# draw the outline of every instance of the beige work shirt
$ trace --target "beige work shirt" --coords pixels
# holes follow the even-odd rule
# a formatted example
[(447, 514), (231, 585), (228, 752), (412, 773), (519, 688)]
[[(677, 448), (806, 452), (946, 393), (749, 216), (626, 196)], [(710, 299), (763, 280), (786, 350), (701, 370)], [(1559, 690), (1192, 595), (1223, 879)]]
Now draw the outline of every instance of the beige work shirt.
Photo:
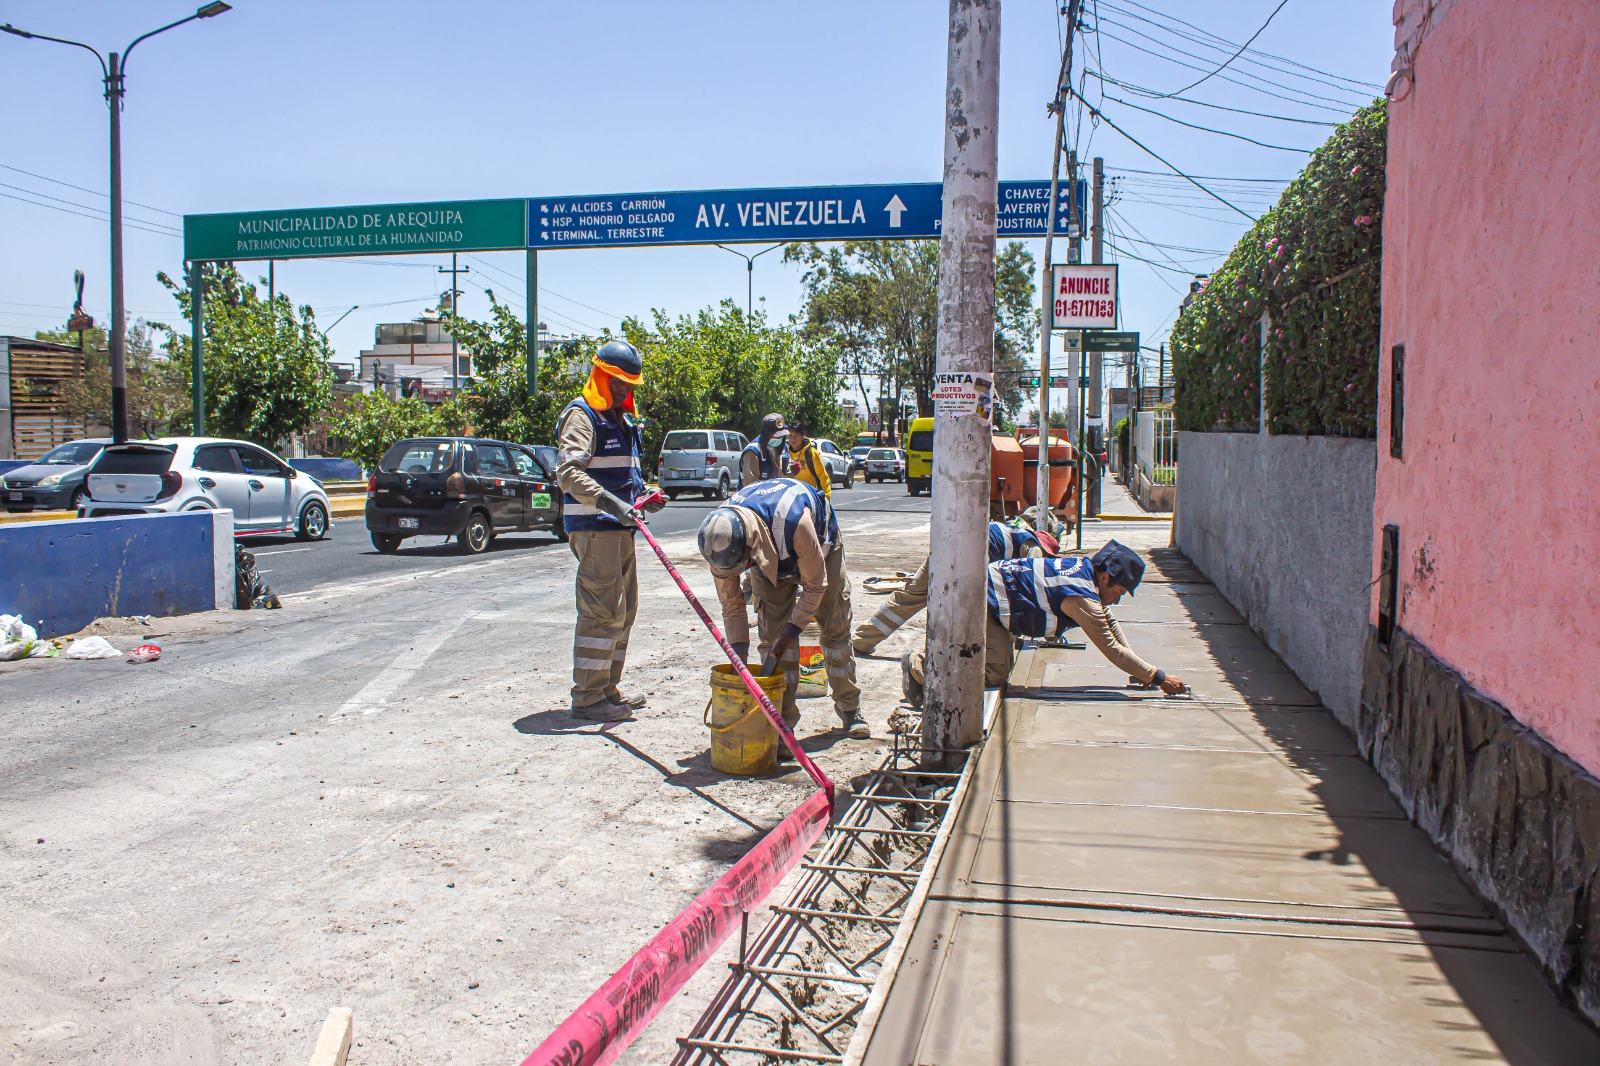
[[(565, 411), (558, 423), (556, 441), (558, 463), (556, 477), (561, 489), (582, 504), (592, 508), (604, 490), (588, 472), (588, 468), (594, 457), (596, 445), (593, 424), (585, 413), (576, 406)], [(604, 413), (601, 417), (612, 417), (610, 413)]]
[(1063, 608), (1070, 619), (1080, 627), (1088, 639), (1115, 666), (1147, 685), (1153, 682), (1157, 668), (1145, 661), (1129, 647), (1125, 637), (1115, 620), (1100, 602), (1083, 597), (1073, 596), (1065, 599)]
[[(826, 554), (813, 523), (801, 521), (795, 532), (795, 554), (799, 569), (799, 590), (790, 621), (802, 630), (814, 618), (827, 586)], [(744, 568), (723, 570), (713, 568), (712, 572), (722, 610), (725, 635), (730, 643), (748, 642), (750, 638), (748, 619), (740, 578)], [(743, 519), (746, 536), (748, 565), (760, 569), (768, 581), (775, 584), (778, 580), (778, 555), (771, 528), (756, 513), (746, 508), (733, 506)]]

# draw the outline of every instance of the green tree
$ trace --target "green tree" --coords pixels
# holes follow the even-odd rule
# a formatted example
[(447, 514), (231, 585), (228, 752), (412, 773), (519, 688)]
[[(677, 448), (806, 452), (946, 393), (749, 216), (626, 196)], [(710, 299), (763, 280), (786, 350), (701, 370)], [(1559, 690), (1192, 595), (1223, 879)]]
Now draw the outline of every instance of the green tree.
[[(159, 436), (166, 432), (170, 423), (188, 408), (189, 400), (184, 380), (164, 355), (154, 350), (150, 325), (140, 318), (126, 330), (124, 346), (129, 435), (135, 439)], [(92, 427), (112, 425), (110, 368), (106, 331), (99, 326), (83, 332), (84, 375), (62, 386), (60, 398), (68, 417)], [(36, 339), (64, 344), (78, 345), (79, 332), (63, 330), (35, 332)]]
[(463, 408), (453, 402), (433, 406), (418, 398), (391, 399), (386, 392), (380, 390), (350, 398), (332, 421), (332, 429), (340, 443), (339, 452), (343, 457), (356, 460), (369, 471), (375, 469), (384, 453), (397, 441), (412, 437), (461, 434), (466, 431)]
[[(880, 241), (853, 242), (823, 248), (815, 244), (791, 244), (784, 250), (785, 261), (803, 264), (806, 304), (803, 314), (807, 338), (833, 345), (865, 401), (871, 402), (863, 379), (872, 376), (912, 387), (920, 414), (931, 415), (936, 355), (939, 247), (936, 241)], [(996, 338), (994, 364), (997, 417), (1011, 418), (1025, 400), (1019, 381), (1037, 336), (1038, 312), (1035, 300), (1034, 259), (1021, 242), (1012, 241), (998, 251), (996, 267)]]
[[(274, 449), (294, 433), (305, 431), (324, 411), (331, 401), (334, 374), (329, 365), (330, 347), (309, 306), (295, 307), (288, 296), (280, 292), (270, 303), (228, 263), (204, 265), (202, 278), (205, 326), (204, 360), (207, 432), (248, 439)], [(178, 372), (187, 391), (190, 380), (190, 334), (159, 326), (165, 332), (168, 363)], [(190, 290), (161, 272), (156, 277), (175, 297), (185, 319), (191, 319)], [(186, 413), (172, 418), (173, 431), (189, 432), (191, 419)]]

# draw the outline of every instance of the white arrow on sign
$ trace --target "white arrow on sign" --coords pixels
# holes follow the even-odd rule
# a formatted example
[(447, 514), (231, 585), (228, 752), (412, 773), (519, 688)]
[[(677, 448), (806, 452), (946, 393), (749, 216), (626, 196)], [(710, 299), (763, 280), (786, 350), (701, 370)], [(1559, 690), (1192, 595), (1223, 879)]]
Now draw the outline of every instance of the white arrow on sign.
[(890, 228), (900, 228), (903, 211), (908, 210), (896, 193), (885, 208), (890, 214)]

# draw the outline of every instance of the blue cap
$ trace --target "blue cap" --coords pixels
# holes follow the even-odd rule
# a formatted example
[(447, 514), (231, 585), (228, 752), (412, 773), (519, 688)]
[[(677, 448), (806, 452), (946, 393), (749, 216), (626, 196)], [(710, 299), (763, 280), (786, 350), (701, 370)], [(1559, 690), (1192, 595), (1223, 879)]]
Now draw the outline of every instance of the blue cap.
[(1095, 572), (1105, 572), (1113, 583), (1123, 586), (1131, 597), (1141, 581), (1146, 565), (1138, 553), (1112, 539), (1091, 557)]

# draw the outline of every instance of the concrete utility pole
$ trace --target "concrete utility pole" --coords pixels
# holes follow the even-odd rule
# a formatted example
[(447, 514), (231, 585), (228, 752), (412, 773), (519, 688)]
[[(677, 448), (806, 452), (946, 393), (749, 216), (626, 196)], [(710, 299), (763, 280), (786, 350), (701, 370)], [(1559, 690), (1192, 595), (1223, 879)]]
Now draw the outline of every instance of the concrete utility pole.
[[(1066, 38), (1055, 95), (1049, 107), (1056, 117), (1051, 169), (1051, 191), (1040, 283), (1041, 305), (1040, 380), (1037, 404), (1039, 415), (1039, 460), (1036, 471), (1036, 495), (1035, 526), (1041, 529), (1049, 529), (1049, 510), (1048, 423), (1051, 387), (1050, 381), (1051, 369), (1053, 282), (1052, 249), (1058, 212), (1061, 158), (1064, 147), (1064, 116), (1066, 96), (1070, 86), (1073, 40), (1081, 0), (1070, 0), (1068, 5)], [(1069, 175), (1068, 196), (1076, 219), (1076, 181), (1073, 172)]]
[[(1000, 0), (950, 0), (943, 209), (938, 290), (936, 373), (971, 373), (992, 380), (997, 202), (997, 145), (1000, 30)], [(922, 733), (925, 763), (958, 763), (957, 749), (966, 749), (981, 738), (986, 613), (984, 576), (990, 461), (990, 425), (987, 410), (958, 416), (936, 408), (924, 717)]]
[[(457, 274), (470, 272), (472, 268), (459, 266), (457, 253), (452, 253), (452, 262), (450, 268), (439, 267), (437, 272), (451, 274), (450, 304), (451, 314), (459, 315), (458, 299), (460, 294), (457, 284)], [(459, 372), (458, 343), (452, 330), (451, 337), (451, 377), (452, 397), (459, 391)]]
[[(1089, 376), (1090, 380), (1087, 402), (1087, 417), (1090, 450), (1098, 470), (1101, 442), (1105, 439), (1101, 404), (1103, 353), (1095, 350), (1090, 356)], [(1092, 196), (1091, 257), (1094, 264), (1103, 264), (1103, 231), (1104, 185), (1103, 158), (1094, 156), (1092, 163)], [(1099, 515), (1101, 508), (1101, 491), (1104, 471), (1100, 470), (1088, 495), (1085, 511), (1090, 516)]]

